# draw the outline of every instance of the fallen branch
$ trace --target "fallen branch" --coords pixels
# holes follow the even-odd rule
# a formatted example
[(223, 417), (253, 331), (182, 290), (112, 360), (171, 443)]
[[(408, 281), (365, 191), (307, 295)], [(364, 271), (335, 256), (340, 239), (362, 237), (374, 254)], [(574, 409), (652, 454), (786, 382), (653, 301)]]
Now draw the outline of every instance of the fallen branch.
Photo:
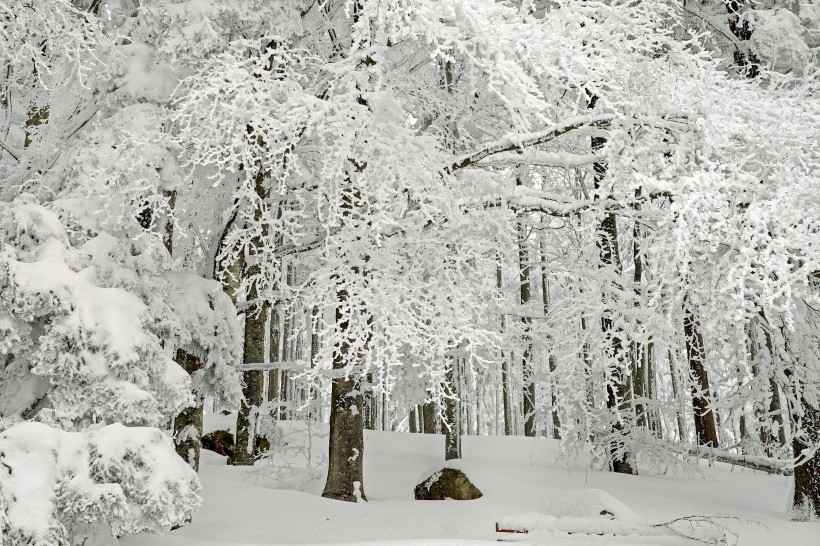
[(693, 455), (702, 458), (757, 470), (771, 474), (782, 475), (792, 475), (793, 471), (791, 462), (757, 456), (747, 455), (743, 455), (704, 446), (690, 446), (679, 444), (670, 444), (672, 449), (689, 455)]

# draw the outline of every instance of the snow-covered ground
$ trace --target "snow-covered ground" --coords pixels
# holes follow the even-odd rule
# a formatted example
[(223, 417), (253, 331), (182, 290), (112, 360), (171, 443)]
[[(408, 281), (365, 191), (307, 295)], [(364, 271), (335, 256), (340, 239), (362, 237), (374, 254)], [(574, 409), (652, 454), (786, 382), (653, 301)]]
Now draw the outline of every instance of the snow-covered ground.
[[(275, 489), (272, 481), (249, 469), (225, 466), (225, 458), (204, 450), (201, 473), (205, 502), (191, 524), (163, 536), (143, 535), (122, 539), (123, 546), (239, 546), (269, 544), (387, 544), (397, 546), (494, 544), (497, 538), (524, 540), (529, 544), (605, 545), (610, 544), (698, 544), (671, 537), (602, 536), (555, 533), (497, 536), (493, 525), (502, 517), (531, 512), (542, 513), (562, 500), (561, 490), (598, 489), (609, 492), (648, 523), (660, 523), (689, 515), (729, 516), (719, 521), (739, 535), (728, 542), (744, 546), (765, 545), (820, 546), (820, 523), (789, 523), (784, 517), (790, 479), (718, 464), (713, 468), (704, 468), (706, 478), (679, 478), (663, 476), (628, 476), (587, 470), (587, 460), (570, 465), (560, 460), (556, 441), (515, 437), (464, 437), (464, 466), (485, 497), (474, 501), (414, 501), (413, 488), (427, 470), (443, 461), (443, 437), (418, 434), (366, 432), (365, 491), (370, 502), (354, 504), (321, 499), (321, 478), (307, 484), (304, 491)], [(326, 449), (321, 438), (313, 449)], [(212, 418), (208, 428), (218, 425)]]

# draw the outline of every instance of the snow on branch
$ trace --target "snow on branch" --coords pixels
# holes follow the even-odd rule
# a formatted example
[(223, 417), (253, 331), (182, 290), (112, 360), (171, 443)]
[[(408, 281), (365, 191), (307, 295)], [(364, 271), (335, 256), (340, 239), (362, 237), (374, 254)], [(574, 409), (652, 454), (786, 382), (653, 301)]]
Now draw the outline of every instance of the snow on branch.
[[(525, 155), (524, 150), (553, 141), (561, 136), (584, 127), (607, 128), (620, 116), (616, 114), (597, 114), (593, 115), (572, 117), (543, 131), (506, 138), (490, 143), (481, 149), (464, 156), (444, 168), (444, 172), (451, 174), (458, 170), (475, 165), (484, 159), (493, 156), (493, 160), (523, 164), (565, 167), (576, 167), (590, 164), (601, 158), (593, 154), (580, 155), (563, 152), (528, 151)], [(677, 112), (675, 113), (636, 115), (626, 121), (639, 126), (662, 129), (668, 132), (689, 130), (685, 113)]]
[(520, 150), (511, 152), (502, 152), (488, 157), (480, 163), (486, 165), (500, 166), (507, 165), (526, 165), (550, 167), (560, 167), (569, 168), (586, 166), (602, 160), (601, 156), (594, 154), (576, 154), (561, 151), (557, 152), (553, 152), (538, 150), (531, 150), (525, 151)]
[(448, 173), (452, 173), (460, 169), (474, 165), (481, 160), (492, 155), (519, 150), (547, 143), (563, 135), (583, 127), (594, 126), (603, 127), (616, 118), (616, 114), (600, 114), (591, 116), (581, 116), (570, 118), (545, 130), (527, 135), (521, 135), (516, 137), (506, 138), (489, 144), (482, 149), (462, 157), (444, 169)]

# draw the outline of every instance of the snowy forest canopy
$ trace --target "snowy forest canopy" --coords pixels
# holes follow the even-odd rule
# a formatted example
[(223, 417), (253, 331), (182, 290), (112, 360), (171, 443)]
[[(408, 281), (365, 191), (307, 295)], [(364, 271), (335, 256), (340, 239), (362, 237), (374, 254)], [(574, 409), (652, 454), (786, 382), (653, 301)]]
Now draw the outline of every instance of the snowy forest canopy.
[(558, 439), (567, 458), (591, 448), (596, 466), (620, 473), (659, 472), (701, 452), (795, 475), (789, 518), (820, 518), (820, 78), (820, 3), (714, 0), (0, 0), (0, 531), (15, 544), (73, 544), (181, 525), (198, 509), (202, 412), (237, 411), (235, 465), (250, 465), (272, 447), (278, 420), (330, 422), (326, 498), (366, 500), (364, 428), (446, 434), (446, 459), (460, 459), (462, 435), (535, 435)]

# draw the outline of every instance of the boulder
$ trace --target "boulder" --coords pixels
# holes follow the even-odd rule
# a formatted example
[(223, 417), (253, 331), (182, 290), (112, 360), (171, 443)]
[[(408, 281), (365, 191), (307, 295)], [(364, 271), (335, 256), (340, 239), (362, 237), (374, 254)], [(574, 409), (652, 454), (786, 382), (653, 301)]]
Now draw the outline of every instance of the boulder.
[(211, 432), (202, 436), (201, 441), (202, 448), (215, 452), (221, 455), (226, 456), (232, 459), (235, 451), (235, 442), (233, 434), (224, 430), (216, 430), (218, 431)]
[(447, 499), (460, 500), (472, 500), (482, 497), (482, 493), (469, 479), (465, 473), (460, 470), (452, 468), (443, 468), (430, 476), (415, 487), (415, 498), (418, 500), (443, 500)]

